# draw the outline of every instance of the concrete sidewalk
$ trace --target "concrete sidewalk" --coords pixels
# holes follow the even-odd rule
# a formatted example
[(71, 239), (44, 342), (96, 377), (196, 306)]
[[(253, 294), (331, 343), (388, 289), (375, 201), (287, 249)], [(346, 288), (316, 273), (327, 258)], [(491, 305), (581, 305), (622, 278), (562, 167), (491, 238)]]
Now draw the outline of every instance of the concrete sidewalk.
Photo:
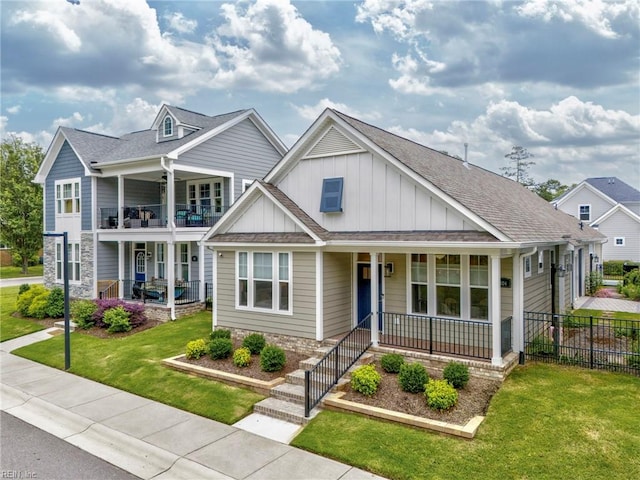
[(575, 309), (581, 308), (608, 311), (614, 311), (636, 313), (640, 313), (640, 302), (630, 300), (614, 298), (584, 297), (580, 297), (575, 303)]
[(349, 480), (382, 478), (349, 466), (275, 441), (98, 383), (12, 355), (9, 352), (21, 346), (48, 338), (48, 331), (42, 331), (0, 344), (0, 409), (62, 439), (143, 479), (337, 479)]

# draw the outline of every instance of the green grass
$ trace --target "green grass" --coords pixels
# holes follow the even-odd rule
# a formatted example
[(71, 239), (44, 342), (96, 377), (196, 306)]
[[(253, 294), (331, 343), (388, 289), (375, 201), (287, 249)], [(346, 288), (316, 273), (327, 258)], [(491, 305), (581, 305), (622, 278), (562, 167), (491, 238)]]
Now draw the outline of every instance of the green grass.
[[(193, 316), (164, 324), (129, 336), (112, 339), (103, 339), (77, 332), (71, 333), (71, 367), (70, 372), (108, 385), (228, 424), (234, 423), (251, 412), (253, 404), (265, 397), (245, 389), (237, 388), (172, 370), (161, 365), (162, 359), (184, 353), (187, 341), (208, 336), (211, 329), (211, 312), (203, 312)], [(11, 353), (60, 369), (64, 368), (64, 336), (60, 335), (16, 350)]]
[(5, 279), (13, 278), (30, 277), (35, 277), (43, 275), (43, 265), (37, 265), (28, 267), (28, 273), (23, 275), (21, 267), (10, 266), (0, 267), (0, 278)]
[(44, 327), (33, 321), (26, 319), (12, 317), (12, 314), (15, 310), (15, 303), (19, 290), (19, 286), (7, 287), (0, 288), (0, 342), (16, 338), (43, 329)]
[(492, 401), (486, 418), (474, 440), (469, 441), (368, 418), (359, 415), (325, 411), (319, 414), (294, 440), (292, 445), (359, 467), (392, 479), (467, 479), (472, 478), (495, 479), (619, 479), (640, 478), (640, 416), (637, 409), (640, 404), (640, 378), (628, 375), (543, 364), (533, 364), (515, 369)]

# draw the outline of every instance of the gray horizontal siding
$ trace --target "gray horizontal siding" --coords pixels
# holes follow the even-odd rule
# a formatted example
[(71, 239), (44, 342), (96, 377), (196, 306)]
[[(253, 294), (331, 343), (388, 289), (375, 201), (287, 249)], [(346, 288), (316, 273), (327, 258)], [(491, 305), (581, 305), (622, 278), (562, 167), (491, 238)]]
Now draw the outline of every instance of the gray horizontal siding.
[(351, 264), (351, 254), (347, 253), (326, 253), (323, 259), (324, 268), (323, 279), (324, 286), (323, 299), (323, 317), (324, 327), (323, 338), (325, 338), (349, 331), (352, 325), (351, 318), (351, 307), (352, 303), (351, 288), (351, 279), (352, 273)]
[(293, 304), (293, 315), (285, 315), (239, 310), (235, 308), (236, 281), (235, 276), (235, 251), (222, 251), (222, 256), (217, 258), (217, 290), (216, 294), (217, 308), (217, 319), (219, 327), (237, 328), (260, 332), (294, 336), (315, 339), (315, 254), (307, 252), (293, 252), (293, 272), (292, 276), (293, 286), (292, 298)]
[(234, 172), (235, 176), (234, 190), (235, 196), (234, 201), (242, 192), (242, 179), (261, 179), (281, 158), (280, 154), (266, 139), (255, 125), (248, 119), (197, 146), (180, 156), (178, 163), (205, 168)]

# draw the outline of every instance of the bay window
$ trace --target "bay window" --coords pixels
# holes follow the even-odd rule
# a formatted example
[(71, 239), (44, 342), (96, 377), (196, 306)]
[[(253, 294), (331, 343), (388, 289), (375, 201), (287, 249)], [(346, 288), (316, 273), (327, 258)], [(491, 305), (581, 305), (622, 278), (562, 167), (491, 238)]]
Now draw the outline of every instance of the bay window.
[(265, 310), (276, 312), (290, 312), (291, 283), (290, 279), (291, 265), (291, 255), (287, 252), (238, 252), (236, 258), (237, 307), (241, 308)]

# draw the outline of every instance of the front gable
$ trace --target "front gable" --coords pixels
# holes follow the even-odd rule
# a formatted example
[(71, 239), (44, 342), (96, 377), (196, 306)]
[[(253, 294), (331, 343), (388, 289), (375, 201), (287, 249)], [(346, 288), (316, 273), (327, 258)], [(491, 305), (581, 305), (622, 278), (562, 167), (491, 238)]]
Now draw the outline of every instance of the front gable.
[(587, 221), (591, 223), (597, 218), (601, 216), (617, 204), (615, 201), (588, 183), (583, 182), (558, 200), (553, 202), (559, 209), (577, 218), (580, 218), (580, 207), (584, 206), (588, 208), (590, 213), (590, 217)]

